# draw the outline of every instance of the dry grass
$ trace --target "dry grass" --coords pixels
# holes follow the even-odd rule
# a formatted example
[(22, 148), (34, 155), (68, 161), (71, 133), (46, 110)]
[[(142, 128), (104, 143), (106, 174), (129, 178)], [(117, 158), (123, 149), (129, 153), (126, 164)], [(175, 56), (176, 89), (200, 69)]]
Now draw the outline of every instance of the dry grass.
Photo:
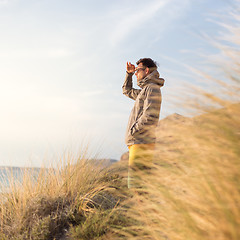
[(128, 216), (136, 220), (135, 224), (120, 230), (122, 235), (121, 239), (154, 239), (195, 240), (206, 239), (235, 240), (240, 239), (240, 205), (239, 207), (240, 198), (240, 104), (233, 104), (231, 106), (204, 114), (191, 119), (185, 119), (181, 121), (166, 121), (162, 122), (159, 132), (159, 139), (154, 168), (151, 174), (147, 174), (141, 173), (142, 184), (145, 186), (144, 190), (132, 190), (133, 197), (128, 204), (131, 206), (128, 212)]
[[(104, 168), (100, 162), (79, 159), (76, 163), (72, 157), (68, 156), (68, 163), (59, 168), (42, 169), (34, 181), (32, 174), (28, 171), (23, 174), (23, 182), (16, 184), (12, 176), (10, 186), (1, 194), (0, 209), (0, 229), (1, 227), (0, 239), (44, 239), (48, 240), (55, 239), (59, 239), (65, 235), (77, 236), (81, 239), (93, 239), (104, 234), (111, 225), (119, 223), (124, 224), (121, 219), (121, 213), (114, 217), (108, 217), (115, 214), (119, 201), (124, 198), (124, 192), (126, 187), (124, 187), (118, 170), (118, 174), (115, 169)], [(92, 224), (99, 225), (93, 232)]]

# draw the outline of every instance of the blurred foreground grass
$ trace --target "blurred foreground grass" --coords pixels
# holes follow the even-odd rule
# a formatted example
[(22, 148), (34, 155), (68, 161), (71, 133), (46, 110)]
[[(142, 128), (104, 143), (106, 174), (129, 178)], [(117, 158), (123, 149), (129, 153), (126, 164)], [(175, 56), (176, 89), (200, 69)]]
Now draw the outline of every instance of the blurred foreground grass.
[[(187, 239), (191, 240), (206, 239), (240, 239), (240, 166), (240, 104), (234, 104), (225, 108), (213, 111), (191, 119), (171, 120), (163, 122), (160, 129), (161, 133), (159, 140), (155, 168), (152, 175), (142, 176), (142, 180), (147, 187), (147, 195), (136, 195), (138, 203), (130, 214), (142, 222), (142, 228), (137, 230), (141, 232), (140, 236), (146, 233), (146, 239)], [(142, 237), (130, 237), (129, 235), (128, 239), (145, 239)]]

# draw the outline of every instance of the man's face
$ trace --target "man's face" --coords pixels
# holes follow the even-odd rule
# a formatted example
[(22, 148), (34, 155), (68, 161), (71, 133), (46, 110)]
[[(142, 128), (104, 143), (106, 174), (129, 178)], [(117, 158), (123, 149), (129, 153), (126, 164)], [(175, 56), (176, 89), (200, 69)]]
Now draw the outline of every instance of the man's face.
[(143, 63), (139, 63), (139, 64), (136, 69), (135, 74), (137, 78), (137, 82), (142, 79), (146, 77), (148, 73), (148, 68), (146, 68), (146, 67), (141, 64)]

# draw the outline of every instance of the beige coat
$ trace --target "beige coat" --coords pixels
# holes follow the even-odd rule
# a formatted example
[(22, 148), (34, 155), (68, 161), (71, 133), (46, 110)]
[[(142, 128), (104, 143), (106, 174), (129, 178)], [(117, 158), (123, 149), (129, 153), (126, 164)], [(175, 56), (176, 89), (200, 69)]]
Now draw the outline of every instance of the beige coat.
[(143, 79), (139, 81), (139, 85), (142, 89), (136, 89), (132, 88), (132, 78), (133, 74), (126, 73), (125, 81), (122, 88), (123, 90), (123, 94), (136, 101), (130, 115), (127, 128), (126, 134), (125, 141), (128, 146), (135, 144), (141, 144), (154, 143), (156, 138), (155, 135), (155, 129), (158, 123), (160, 111), (161, 103), (161, 92), (160, 87), (164, 86), (164, 79), (159, 77), (159, 74), (157, 70), (155, 70)]

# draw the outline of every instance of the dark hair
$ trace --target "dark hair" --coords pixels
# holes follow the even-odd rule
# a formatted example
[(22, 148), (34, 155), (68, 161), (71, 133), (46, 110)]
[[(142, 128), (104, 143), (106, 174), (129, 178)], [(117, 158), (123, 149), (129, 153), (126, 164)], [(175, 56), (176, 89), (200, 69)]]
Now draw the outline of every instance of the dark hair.
[(153, 68), (157, 68), (157, 63), (150, 58), (143, 58), (139, 59), (136, 63), (138, 66), (141, 62), (143, 66), (150, 68), (155, 67)]

